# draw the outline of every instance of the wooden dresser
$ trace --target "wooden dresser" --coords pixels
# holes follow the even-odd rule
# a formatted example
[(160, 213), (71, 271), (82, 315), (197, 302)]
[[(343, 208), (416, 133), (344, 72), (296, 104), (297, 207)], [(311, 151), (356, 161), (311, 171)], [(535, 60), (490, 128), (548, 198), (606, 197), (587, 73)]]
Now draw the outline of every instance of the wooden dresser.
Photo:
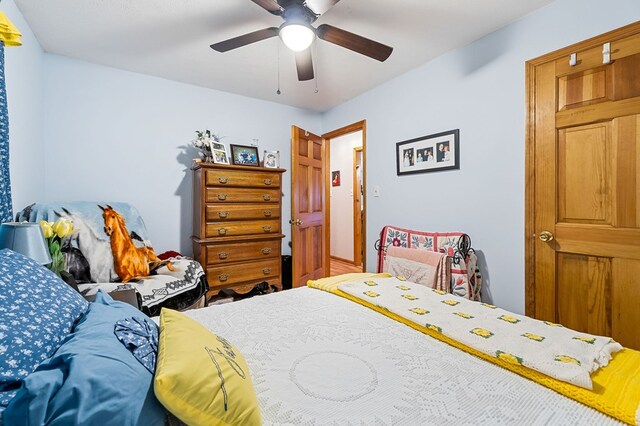
[(194, 256), (206, 271), (210, 289), (207, 297), (215, 296), (222, 289), (231, 289), (243, 293), (249, 291), (258, 283), (265, 281), (281, 289), (281, 243), (283, 236), (281, 226), (282, 173), (284, 169), (198, 163), (193, 166), (193, 199), (194, 203), (193, 234), (193, 246)]

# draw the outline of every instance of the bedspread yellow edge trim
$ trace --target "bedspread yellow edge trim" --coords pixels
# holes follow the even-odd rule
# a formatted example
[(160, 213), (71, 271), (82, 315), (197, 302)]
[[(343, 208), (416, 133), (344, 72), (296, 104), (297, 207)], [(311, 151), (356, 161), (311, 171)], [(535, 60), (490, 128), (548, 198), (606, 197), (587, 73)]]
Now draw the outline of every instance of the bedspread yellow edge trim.
[(335, 294), (381, 313), (386, 316), (459, 349), (497, 365), (538, 383), (561, 394), (595, 409), (628, 424), (636, 425), (636, 415), (640, 405), (640, 352), (627, 348), (615, 354), (607, 366), (592, 374), (593, 390), (586, 389), (554, 379), (541, 373), (522, 366), (512, 364), (478, 351), (435, 331), (408, 320), (383, 308), (377, 306), (338, 290), (338, 285), (344, 282), (359, 279), (391, 277), (388, 273), (351, 273), (314, 281), (309, 279), (306, 286)]

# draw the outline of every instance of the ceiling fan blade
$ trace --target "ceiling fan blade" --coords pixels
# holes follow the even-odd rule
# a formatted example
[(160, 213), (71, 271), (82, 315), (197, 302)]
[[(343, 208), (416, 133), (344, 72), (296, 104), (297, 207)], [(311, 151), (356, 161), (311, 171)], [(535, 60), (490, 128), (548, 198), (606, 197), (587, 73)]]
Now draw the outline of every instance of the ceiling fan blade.
[(260, 6), (264, 9), (273, 14), (279, 16), (283, 14), (284, 10), (275, 0), (251, 0), (255, 3)]
[(296, 64), (298, 76), (299, 81), (306, 81), (314, 78), (313, 64), (310, 47), (304, 50), (305, 51), (296, 52), (295, 55)]
[(310, 10), (318, 16), (322, 15), (326, 12), (337, 3), (341, 0), (306, 0), (305, 5)]
[(323, 40), (330, 42), (377, 60), (383, 62), (389, 57), (393, 50), (393, 48), (364, 37), (360, 36), (327, 24), (319, 25), (316, 31), (316, 35)]
[(240, 36), (210, 45), (211, 48), (219, 52), (225, 52), (234, 49), (278, 35), (278, 28), (274, 27), (263, 29)]

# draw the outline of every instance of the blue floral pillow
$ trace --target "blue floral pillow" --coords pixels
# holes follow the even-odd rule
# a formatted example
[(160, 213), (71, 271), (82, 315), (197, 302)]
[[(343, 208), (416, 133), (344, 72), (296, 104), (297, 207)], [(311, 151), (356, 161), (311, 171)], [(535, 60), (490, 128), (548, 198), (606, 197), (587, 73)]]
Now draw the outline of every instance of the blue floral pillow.
[(0, 250), (0, 407), (5, 407), (21, 385), (21, 381), (36, 369), (40, 363), (51, 356), (61, 345), (75, 323), (88, 308), (88, 302), (78, 293), (49, 270), (30, 259), (8, 249)]

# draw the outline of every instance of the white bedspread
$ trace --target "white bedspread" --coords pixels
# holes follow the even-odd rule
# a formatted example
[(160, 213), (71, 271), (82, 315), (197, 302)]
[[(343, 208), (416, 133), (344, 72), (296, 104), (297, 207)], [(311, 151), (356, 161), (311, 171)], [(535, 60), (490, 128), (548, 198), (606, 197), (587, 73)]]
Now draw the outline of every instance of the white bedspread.
[(614, 419), (499, 367), (460, 351), (369, 309), (335, 295), (308, 288), (300, 288), (199, 310), (187, 311), (188, 315), (234, 343), (242, 351), (250, 367), (265, 425), (494, 425), (498, 424), (531, 425), (619, 424)]

